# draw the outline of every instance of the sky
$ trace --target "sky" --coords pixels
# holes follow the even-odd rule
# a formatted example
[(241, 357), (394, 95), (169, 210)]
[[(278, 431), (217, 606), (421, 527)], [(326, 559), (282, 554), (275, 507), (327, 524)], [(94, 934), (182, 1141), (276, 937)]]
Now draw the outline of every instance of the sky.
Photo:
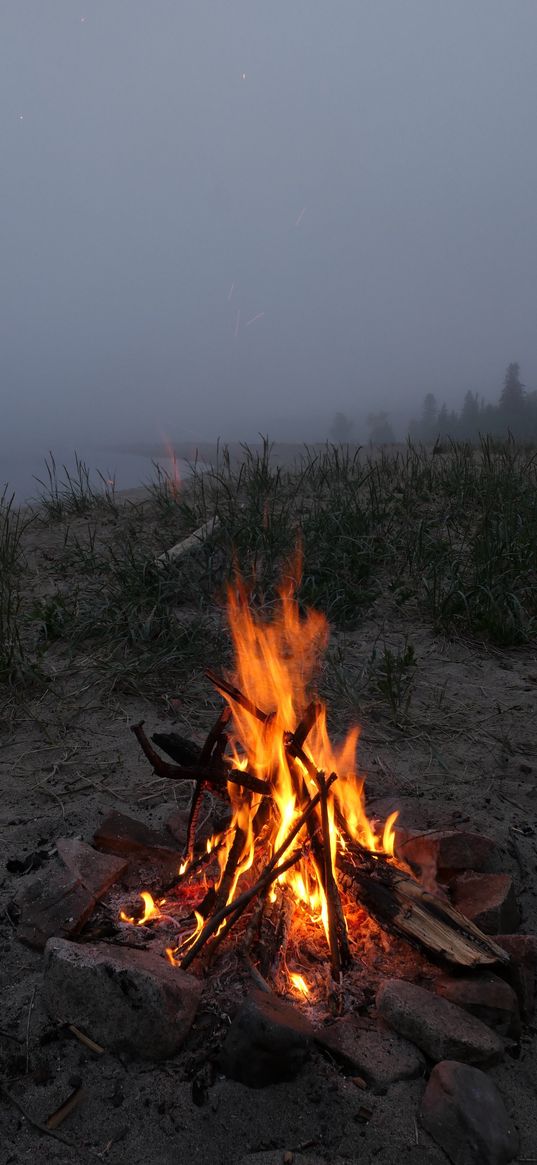
[(468, 388), (496, 401), (507, 362), (518, 359), (526, 385), (537, 387), (537, 152), (536, 148), (537, 0), (105, 0), (2, 0), (0, 7), (0, 148), (2, 157), (0, 323), (0, 461), (22, 445), (38, 448), (160, 439), (252, 438), (259, 430), (290, 439), (325, 437), (336, 409), (357, 418), (384, 407), (396, 419), (417, 411), (428, 390), (458, 407)]

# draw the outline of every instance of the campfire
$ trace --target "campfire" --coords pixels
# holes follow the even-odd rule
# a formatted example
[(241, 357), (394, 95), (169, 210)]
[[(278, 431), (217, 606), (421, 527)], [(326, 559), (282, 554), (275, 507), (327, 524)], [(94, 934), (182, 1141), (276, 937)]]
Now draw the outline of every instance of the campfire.
[[(420, 946), (429, 955), (463, 968), (506, 962), (506, 952), (440, 895), (425, 889), (401, 858), (394, 856), (395, 811), (383, 823), (367, 818), (363, 778), (355, 768), (359, 729), (353, 726), (340, 746), (330, 742), (325, 705), (314, 695), (315, 677), (329, 636), (325, 616), (312, 610), (301, 615), (293, 581), (283, 586), (270, 617), (253, 612), (245, 586), (239, 582), (228, 592), (228, 617), (234, 651), (233, 675), (227, 678), (206, 672), (225, 703), (202, 748), (174, 733), (156, 734), (152, 741), (176, 763), (164, 760), (139, 724), (132, 729), (158, 777), (194, 781), (184, 853), (176, 878), (160, 898), (142, 890), (143, 911), (137, 919), (122, 911), (121, 922), (139, 925), (163, 918), (176, 934), (166, 951), (169, 962), (185, 970), (196, 960), (207, 965), (229, 935), (237, 943), (259, 986), (284, 974), (285, 987), (296, 996), (310, 997), (307, 967), (287, 965), (286, 954), (291, 934), (295, 952), (303, 939), (330, 968), (333, 993), (341, 999), (343, 977), (356, 956), (356, 937), (370, 917), (383, 929)], [(203, 795), (208, 789), (228, 807), (227, 825), (199, 846), (198, 829)]]

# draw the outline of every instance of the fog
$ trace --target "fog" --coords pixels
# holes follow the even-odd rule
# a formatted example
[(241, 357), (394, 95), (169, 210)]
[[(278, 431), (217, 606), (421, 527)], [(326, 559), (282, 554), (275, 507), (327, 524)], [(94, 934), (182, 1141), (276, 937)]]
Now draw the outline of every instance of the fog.
[(535, 152), (537, 4), (531, 0), (259, 0), (3, 0), (0, 15), (0, 111), (2, 142), (0, 360), (2, 403), (0, 482), (26, 459), (53, 449), (89, 449), (143, 441), (253, 438), (261, 430), (281, 439), (324, 439), (337, 408), (361, 425), (370, 408), (386, 408), (399, 431), (428, 391), (457, 406), (468, 388), (496, 400), (507, 362), (519, 360), (527, 385), (537, 385), (536, 327), (537, 213)]

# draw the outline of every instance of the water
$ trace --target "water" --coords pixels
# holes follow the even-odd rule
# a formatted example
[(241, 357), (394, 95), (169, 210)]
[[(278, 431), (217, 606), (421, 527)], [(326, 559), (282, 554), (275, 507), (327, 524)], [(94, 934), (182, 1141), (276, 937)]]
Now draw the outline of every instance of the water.
[[(104, 451), (99, 447), (77, 448), (77, 455), (91, 471), (91, 481), (95, 488), (104, 488), (99, 473), (108, 481), (114, 481), (116, 490), (128, 490), (145, 485), (157, 479), (156, 462), (162, 470), (173, 477), (177, 470), (180, 480), (184, 480), (192, 473), (188, 463), (178, 458), (174, 464), (173, 458), (165, 455), (154, 458), (141, 453)], [(35, 478), (39, 478), (47, 485), (48, 477), (44, 454), (22, 450), (16, 453), (10, 452), (0, 454), (0, 495), (6, 485), (10, 497), (14, 492), (16, 501), (20, 504), (37, 499), (42, 488)], [(64, 465), (72, 477), (77, 478), (75, 456), (72, 448), (68, 450), (54, 449), (58, 481), (62, 482), (65, 478)]]

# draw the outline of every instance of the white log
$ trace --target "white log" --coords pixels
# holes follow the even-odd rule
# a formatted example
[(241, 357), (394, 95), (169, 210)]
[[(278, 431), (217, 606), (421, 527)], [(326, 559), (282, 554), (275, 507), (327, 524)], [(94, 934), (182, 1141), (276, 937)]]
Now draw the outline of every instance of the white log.
[(215, 516), (200, 527), (185, 539), (173, 546), (158, 557), (154, 562), (158, 567), (162, 567), (174, 561), (198, 547), (219, 527), (220, 523), (219, 517)]

